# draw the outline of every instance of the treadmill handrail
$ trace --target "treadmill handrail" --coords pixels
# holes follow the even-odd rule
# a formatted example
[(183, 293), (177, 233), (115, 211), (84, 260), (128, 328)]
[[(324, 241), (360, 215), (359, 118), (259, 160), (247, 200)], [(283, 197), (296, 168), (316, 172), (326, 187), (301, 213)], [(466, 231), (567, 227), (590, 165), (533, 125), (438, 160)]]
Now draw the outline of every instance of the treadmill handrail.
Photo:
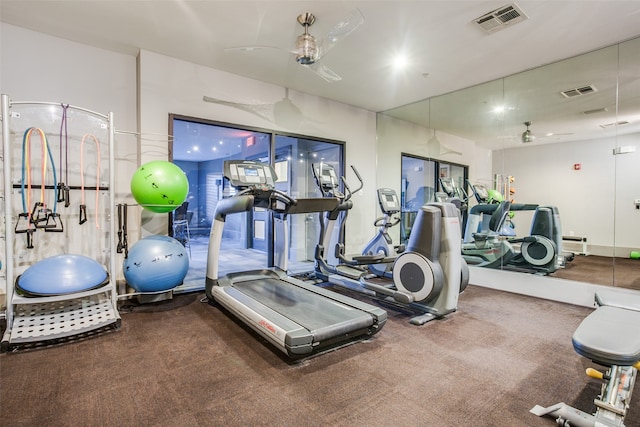
[(224, 198), (218, 201), (215, 212), (215, 219), (221, 221), (225, 221), (226, 215), (231, 214), (249, 211), (254, 205), (255, 196), (248, 194), (237, 196), (228, 198)]
[(335, 197), (330, 197), (328, 198), (322, 197), (320, 198), (306, 198), (296, 199), (297, 203), (288, 210), (287, 213), (292, 214), (320, 212), (329, 212), (334, 210), (340, 203), (339, 199)]

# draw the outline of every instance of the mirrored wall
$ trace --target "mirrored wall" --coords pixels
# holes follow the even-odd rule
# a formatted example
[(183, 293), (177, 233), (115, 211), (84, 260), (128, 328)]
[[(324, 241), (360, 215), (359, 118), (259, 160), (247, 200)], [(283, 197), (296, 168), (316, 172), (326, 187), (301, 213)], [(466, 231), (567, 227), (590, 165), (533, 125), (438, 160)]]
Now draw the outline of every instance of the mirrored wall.
[[(544, 272), (523, 271), (571, 280), (640, 290), (640, 259), (633, 259), (640, 251), (640, 37), (622, 43), (517, 74), (378, 114), (378, 185), (401, 189), (400, 161), (402, 154), (469, 165), (469, 182), (490, 189), (499, 190), (511, 204), (548, 208), (556, 217), (558, 242), (564, 254), (558, 267)], [(507, 218), (513, 239), (533, 235), (541, 216), (538, 209), (512, 210)], [(478, 203), (468, 186), (470, 209)], [(508, 268), (505, 262), (497, 268)]]

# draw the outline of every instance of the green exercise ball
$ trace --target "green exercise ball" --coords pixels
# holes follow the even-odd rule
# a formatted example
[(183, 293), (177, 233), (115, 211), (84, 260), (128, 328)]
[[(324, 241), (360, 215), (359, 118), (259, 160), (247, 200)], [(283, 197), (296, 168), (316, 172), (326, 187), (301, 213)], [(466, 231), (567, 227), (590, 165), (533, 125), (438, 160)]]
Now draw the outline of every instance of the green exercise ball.
[(130, 186), (131, 192), (137, 203), (147, 210), (158, 213), (165, 213), (173, 211), (185, 201), (188, 192), (189, 186), (188, 180), (184, 172), (176, 165), (167, 161), (152, 161), (142, 165), (133, 175)]

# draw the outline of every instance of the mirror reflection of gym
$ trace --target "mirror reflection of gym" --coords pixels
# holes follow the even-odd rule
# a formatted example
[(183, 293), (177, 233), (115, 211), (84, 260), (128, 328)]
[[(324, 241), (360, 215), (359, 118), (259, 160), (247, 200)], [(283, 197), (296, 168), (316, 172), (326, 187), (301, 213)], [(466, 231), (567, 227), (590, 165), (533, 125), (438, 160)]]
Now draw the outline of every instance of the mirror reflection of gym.
[[(394, 150), (388, 147), (382, 153), (385, 157), (405, 153), (428, 157), (421, 148), (430, 135), (437, 134), (440, 140), (454, 149), (471, 152), (470, 171), (471, 182), (494, 186), (496, 175), (513, 176), (516, 192), (509, 195), (515, 203), (528, 203), (558, 207), (561, 223), (563, 252), (575, 253), (577, 262), (598, 262), (598, 278), (585, 268), (561, 268), (548, 276), (590, 283), (640, 289), (640, 268), (629, 255), (640, 249), (640, 234), (634, 202), (639, 196), (636, 183), (640, 180), (638, 142), (640, 105), (637, 72), (640, 67), (640, 38), (497, 80), (378, 114), (380, 146), (387, 140), (410, 141)], [(519, 237), (530, 233), (533, 212), (514, 212), (512, 220)], [(379, 170), (382, 186), (397, 181), (399, 173), (393, 177)], [(392, 120), (403, 121), (413, 127), (411, 131), (388, 125)], [(526, 122), (530, 122), (529, 129), (535, 140), (522, 143), (522, 135), (527, 129)], [(479, 146), (491, 147), (485, 166), (477, 159), (486, 158)], [(440, 158), (456, 161), (452, 154)]]

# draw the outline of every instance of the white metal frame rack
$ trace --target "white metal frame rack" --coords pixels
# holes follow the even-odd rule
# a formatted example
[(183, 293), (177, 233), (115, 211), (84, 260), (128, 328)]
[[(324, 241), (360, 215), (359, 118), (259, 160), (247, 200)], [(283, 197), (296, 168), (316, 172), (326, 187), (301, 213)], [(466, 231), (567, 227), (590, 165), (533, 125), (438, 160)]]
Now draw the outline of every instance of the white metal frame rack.
[[(96, 289), (59, 296), (26, 297), (15, 291), (16, 268), (24, 269), (26, 264), (33, 264), (34, 255), (24, 256), (16, 253), (15, 225), (19, 218), (12, 200), (22, 193), (19, 184), (22, 178), (15, 175), (16, 165), (12, 163), (20, 134), (12, 133), (11, 122), (20, 118), (19, 108), (41, 109), (42, 117), (48, 117), (46, 113), (61, 109), (62, 104), (46, 102), (13, 102), (7, 95), (1, 94), (1, 109), (3, 152), (3, 193), (1, 199), (4, 203), (4, 233), (5, 253), (3, 269), (0, 274), (6, 281), (6, 329), (0, 344), (0, 350), (5, 352), (15, 345), (30, 343), (46, 343), (60, 339), (83, 335), (110, 326), (119, 328), (121, 322), (117, 307), (116, 270), (115, 266), (116, 254), (114, 242), (115, 231), (114, 140), (113, 114), (104, 115), (83, 108), (67, 105), (65, 111), (73, 111), (75, 115), (69, 126), (73, 127), (84, 118), (88, 127), (99, 125), (101, 133), (106, 133), (108, 148), (108, 186), (99, 189), (108, 196), (108, 205), (99, 211), (96, 201), (96, 223), (100, 215), (104, 228), (92, 244), (100, 251), (109, 274), (108, 282)], [(58, 239), (65, 243), (58, 245), (44, 246), (38, 256), (51, 256), (61, 254), (56, 252), (70, 242), (69, 236), (66, 234)], [(52, 112), (48, 123), (42, 124), (51, 127), (54, 119)], [(68, 223), (66, 231), (79, 226)], [(104, 154), (97, 150), (98, 158)], [(78, 156), (77, 150), (71, 155)]]

